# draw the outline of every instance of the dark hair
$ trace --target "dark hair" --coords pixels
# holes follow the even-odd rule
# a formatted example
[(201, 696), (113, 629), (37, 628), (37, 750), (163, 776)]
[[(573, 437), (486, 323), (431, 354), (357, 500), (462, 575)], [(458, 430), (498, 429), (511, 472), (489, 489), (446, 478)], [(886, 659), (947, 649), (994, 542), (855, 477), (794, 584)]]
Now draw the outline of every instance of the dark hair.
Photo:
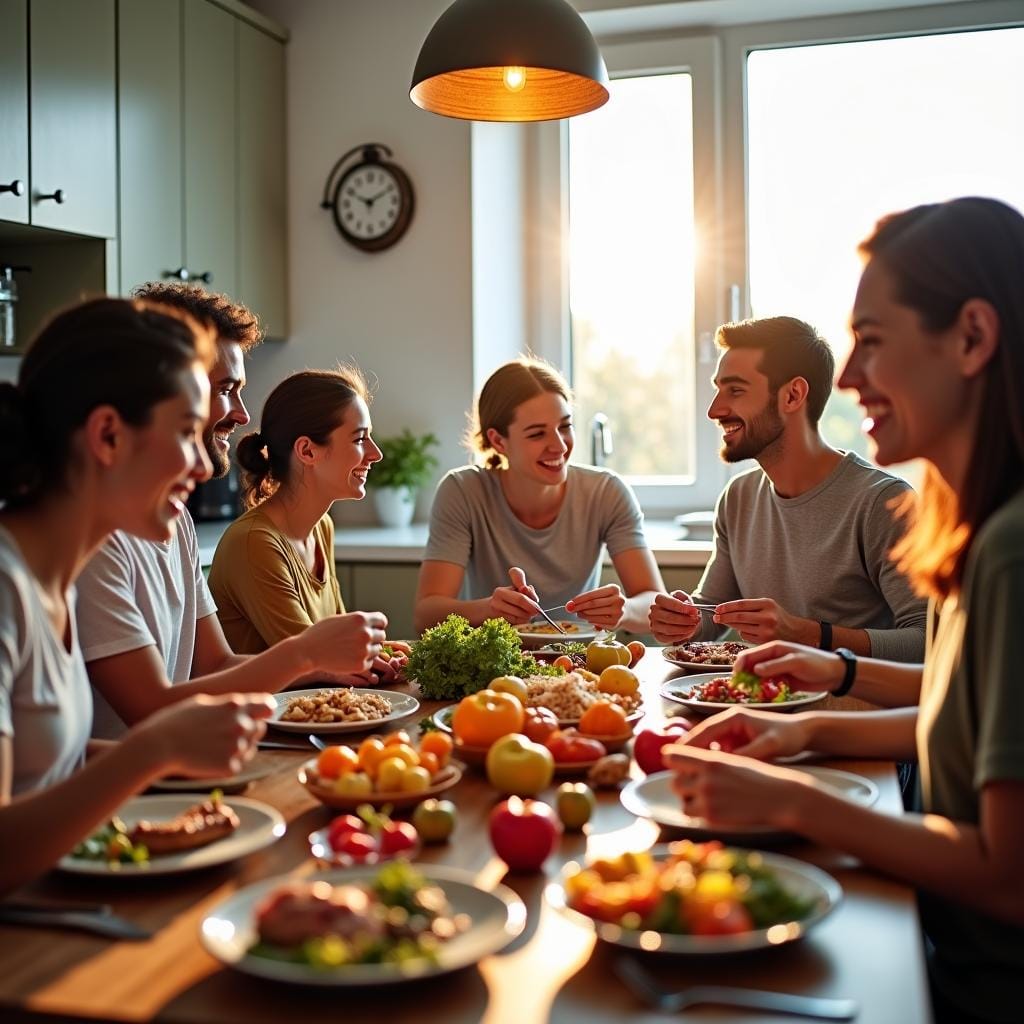
[(318, 445), (325, 445), (331, 433), (343, 422), (346, 410), (356, 397), (369, 401), (368, 387), (362, 373), (355, 366), (344, 366), (334, 370), (307, 370), (294, 373), (277, 385), (264, 403), (260, 429), (243, 436), (237, 444), (236, 457), (242, 471), (242, 492), (246, 507), (251, 508), (265, 500), (289, 479), (292, 450), (296, 439), (305, 436)]
[(506, 436), (519, 404), (544, 393), (560, 394), (567, 402), (572, 403), (572, 393), (568, 383), (561, 373), (550, 363), (532, 356), (521, 356), (515, 360), (504, 364), (491, 374), (480, 391), (466, 436), (465, 443), (487, 468), (495, 469), (502, 468), (506, 462), (505, 457), (493, 449), (486, 435), (489, 429), (496, 429), (501, 436)]
[(171, 307), (185, 313), (214, 331), (217, 341), (237, 343), (246, 354), (262, 340), (262, 333), (257, 316), (240, 303), (233, 302), (229, 297), (221, 293), (209, 292), (197, 285), (181, 282), (151, 282), (133, 289), (133, 297)]
[(878, 262), (894, 283), (896, 302), (917, 312), (925, 330), (937, 334), (952, 327), (968, 299), (983, 299), (992, 305), (999, 319), (998, 349), (981, 374), (981, 410), (966, 477), (958, 499), (935, 469), (928, 468), (920, 500), (902, 506), (912, 525), (891, 555), (922, 593), (940, 597), (949, 595), (961, 585), (971, 541), (987, 518), (1024, 485), (1024, 218), (1019, 211), (997, 200), (973, 197), (917, 207), (883, 218), (859, 248), (862, 257)]
[(176, 312), (145, 302), (105, 298), (88, 301), (58, 314), (45, 325), (29, 347), (21, 363), (18, 384), (0, 384), (0, 499), (9, 507), (28, 506), (64, 486), (71, 456), (71, 436), (99, 405), (111, 405), (128, 424), (138, 427), (147, 424), (154, 405), (177, 394), (181, 386), (180, 374), (199, 360), (208, 366), (213, 354), (212, 339), (195, 321)]
[(830, 345), (808, 324), (794, 317), (779, 316), (724, 324), (717, 329), (715, 340), (720, 348), (758, 349), (764, 353), (759, 367), (767, 378), (773, 394), (793, 378), (802, 377), (808, 383), (807, 414), (811, 426), (817, 426), (832, 390), (835, 371), (835, 361)]

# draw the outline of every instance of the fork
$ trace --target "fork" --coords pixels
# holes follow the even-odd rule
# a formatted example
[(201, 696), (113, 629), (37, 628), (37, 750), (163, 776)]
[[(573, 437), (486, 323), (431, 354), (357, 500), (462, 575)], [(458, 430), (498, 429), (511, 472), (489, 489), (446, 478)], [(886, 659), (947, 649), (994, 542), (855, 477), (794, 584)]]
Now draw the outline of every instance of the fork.
[(59, 928), (65, 928), (92, 933), (104, 937), (133, 941), (140, 941), (152, 938), (152, 932), (113, 914), (110, 905), (82, 905), (77, 907), (73, 904), (40, 904), (12, 901), (7, 903), (0, 903), (0, 923)]
[(852, 1020), (859, 1013), (859, 1006), (855, 1000), (811, 997), (738, 987), (714, 986), (701, 985), (678, 991), (672, 991), (665, 988), (633, 958), (621, 957), (613, 964), (617, 974), (635, 994), (659, 1010), (671, 1013), (702, 1004), (722, 1005), (799, 1016), (835, 1020)]

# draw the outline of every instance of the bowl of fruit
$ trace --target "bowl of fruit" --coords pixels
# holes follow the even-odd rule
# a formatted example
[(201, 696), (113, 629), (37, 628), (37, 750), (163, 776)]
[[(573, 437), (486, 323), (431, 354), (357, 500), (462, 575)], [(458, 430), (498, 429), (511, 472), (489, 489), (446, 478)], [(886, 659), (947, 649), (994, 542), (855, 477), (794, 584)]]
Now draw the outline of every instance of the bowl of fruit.
[(358, 865), (370, 865), (400, 857), (412, 860), (421, 850), (420, 836), (414, 825), (408, 822), (393, 820), (386, 811), (379, 811), (369, 804), (361, 804), (355, 813), (347, 813), (334, 818), (326, 828), (311, 833), (308, 838), (312, 855), (325, 867), (350, 867)]

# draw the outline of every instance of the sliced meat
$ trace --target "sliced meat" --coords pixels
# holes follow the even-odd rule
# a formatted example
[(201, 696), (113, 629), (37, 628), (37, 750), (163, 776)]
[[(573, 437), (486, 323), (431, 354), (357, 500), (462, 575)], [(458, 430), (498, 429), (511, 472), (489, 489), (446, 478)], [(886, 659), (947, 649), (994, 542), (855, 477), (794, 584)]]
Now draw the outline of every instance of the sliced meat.
[(234, 810), (222, 802), (206, 801), (187, 809), (171, 821), (153, 822), (141, 819), (130, 832), (131, 842), (145, 844), (151, 856), (174, 853), (203, 846), (230, 835), (239, 827), (240, 821)]
[(271, 893), (256, 911), (257, 927), (261, 941), (283, 947), (298, 946), (309, 939), (332, 935), (348, 938), (358, 935), (381, 938), (386, 932), (385, 926), (368, 893), (355, 885), (330, 886), (326, 881), (310, 883), (298, 882)]

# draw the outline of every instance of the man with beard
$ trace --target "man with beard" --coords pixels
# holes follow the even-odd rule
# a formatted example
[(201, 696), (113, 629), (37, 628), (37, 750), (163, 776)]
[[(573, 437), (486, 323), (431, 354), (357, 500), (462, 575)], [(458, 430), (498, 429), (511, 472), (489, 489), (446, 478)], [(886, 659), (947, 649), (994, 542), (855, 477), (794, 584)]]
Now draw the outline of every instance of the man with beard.
[[(716, 503), (714, 551), (695, 593), (659, 594), (649, 613), (652, 633), (662, 643), (718, 639), (730, 627), (749, 643), (785, 640), (894, 661), (915, 662), (923, 659), (926, 607), (887, 555), (903, 531), (895, 509), (912, 491), (905, 482), (874, 467), (854, 453), (835, 450), (820, 436), (818, 424), (832, 387), (835, 364), (829, 345), (808, 324), (788, 316), (722, 325), (715, 339), (722, 351), (714, 380), (717, 392), (707, 414), (723, 428), (722, 458), (730, 464), (754, 458), (759, 466), (732, 479)], [(916, 693), (891, 693), (892, 704), (916, 703)]]
[[(386, 618), (381, 613), (336, 615), (254, 657), (233, 654), (225, 639), (201, 568), (195, 527), (186, 509), (181, 511), (174, 537), (167, 543), (146, 541), (116, 530), (79, 575), (76, 618), (81, 647), (96, 698), (93, 736), (112, 739), (159, 708), (198, 693), (213, 694), (263, 690), (274, 692), (311, 674), (318, 679), (348, 675), (370, 668), (385, 637)], [(135, 296), (184, 312), (217, 335), (217, 361), (210, 371), (210, 414), (201, 437), (216, 477), (228, 473), (230, 433), (251, 420), (240, 395), (246, 383), (243, 356), (261, 340), (256, 317), (240, 304), (192, 285), (152, 283), (136, 290)]]

